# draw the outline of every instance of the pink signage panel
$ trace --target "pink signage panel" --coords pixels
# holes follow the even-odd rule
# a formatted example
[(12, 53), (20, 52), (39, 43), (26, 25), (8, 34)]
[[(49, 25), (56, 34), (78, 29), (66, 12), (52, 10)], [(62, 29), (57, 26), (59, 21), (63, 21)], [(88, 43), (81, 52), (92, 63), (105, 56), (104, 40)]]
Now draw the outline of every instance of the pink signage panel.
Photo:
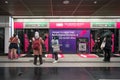
[(14, 29), (22, 29), (23, 27), (23, 22), (14, 22)]
[(50, 28), (90, 28), (90, 22), (51, 22), (50, 24)]
[(120, 22), (117, 22), (116, 25), (117, 28), (120, 28)]

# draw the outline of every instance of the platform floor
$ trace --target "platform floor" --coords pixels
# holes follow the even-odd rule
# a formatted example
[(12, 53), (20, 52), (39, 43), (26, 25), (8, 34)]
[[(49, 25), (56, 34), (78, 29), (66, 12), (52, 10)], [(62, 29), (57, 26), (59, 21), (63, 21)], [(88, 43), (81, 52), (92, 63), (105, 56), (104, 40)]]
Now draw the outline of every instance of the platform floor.
[(12, 60), (10, 60), (6, 57), (8, 56), (0, 56), (0, 80), (120, 80), (120, 58), (118, 57), (113, 57), (111, 58), (111, 62), (103, 62), (103, 58), (102, 57), (98, 58), (80, 58), (79, 56), (72, 54), (68, 54), (64, 55), (64, 58), (59, 58), (59, 59), (58, 63), (53, 63), (52, 64), (53, 60), (52, 58), (43, 58), (43, 64), (41, 65), (33, 65), (33, 57), (22, 57), (18, 59)]

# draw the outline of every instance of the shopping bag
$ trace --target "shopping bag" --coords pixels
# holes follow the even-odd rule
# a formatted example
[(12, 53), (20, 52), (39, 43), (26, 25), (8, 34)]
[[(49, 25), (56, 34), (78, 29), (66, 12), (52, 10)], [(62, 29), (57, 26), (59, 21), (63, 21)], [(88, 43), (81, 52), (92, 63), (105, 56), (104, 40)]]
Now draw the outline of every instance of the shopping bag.
[(104, 48), (106, 43), (107, 42), (103, 41), (100, 47), (101, 47), (102, 51)]

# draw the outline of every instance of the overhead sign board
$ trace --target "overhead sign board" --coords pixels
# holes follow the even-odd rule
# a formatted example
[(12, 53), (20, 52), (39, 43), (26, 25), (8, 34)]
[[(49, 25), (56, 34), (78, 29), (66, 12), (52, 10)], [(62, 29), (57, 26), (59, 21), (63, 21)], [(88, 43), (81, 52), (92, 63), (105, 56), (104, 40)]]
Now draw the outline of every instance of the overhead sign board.
[(92, 22), (91, 24), (91, 28), (115, 28), (116, 27), (115, 22)]
[(25, 22), (24, 24), (24, 28), (49, 28), (48, 22)]
[(66, 28), (68, 29), (71, 28), (90, 28), (90, 22), (51, 22), (50, 24), (50, 28), (64, 28), (62, 29)]

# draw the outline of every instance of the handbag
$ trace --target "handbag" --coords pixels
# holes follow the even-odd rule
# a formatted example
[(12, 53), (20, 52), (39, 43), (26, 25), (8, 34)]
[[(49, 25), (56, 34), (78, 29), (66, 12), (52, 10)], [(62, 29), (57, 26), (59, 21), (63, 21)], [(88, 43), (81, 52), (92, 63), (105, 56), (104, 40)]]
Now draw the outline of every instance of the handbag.
[(101, 47), (102, 51), (105, 46), (106, 42), (104, 41), (103, 41), (100, 47)]
[(60, 52), (60, 48), (59, 45), (57, 45), (53, 47), (53, 52)]

